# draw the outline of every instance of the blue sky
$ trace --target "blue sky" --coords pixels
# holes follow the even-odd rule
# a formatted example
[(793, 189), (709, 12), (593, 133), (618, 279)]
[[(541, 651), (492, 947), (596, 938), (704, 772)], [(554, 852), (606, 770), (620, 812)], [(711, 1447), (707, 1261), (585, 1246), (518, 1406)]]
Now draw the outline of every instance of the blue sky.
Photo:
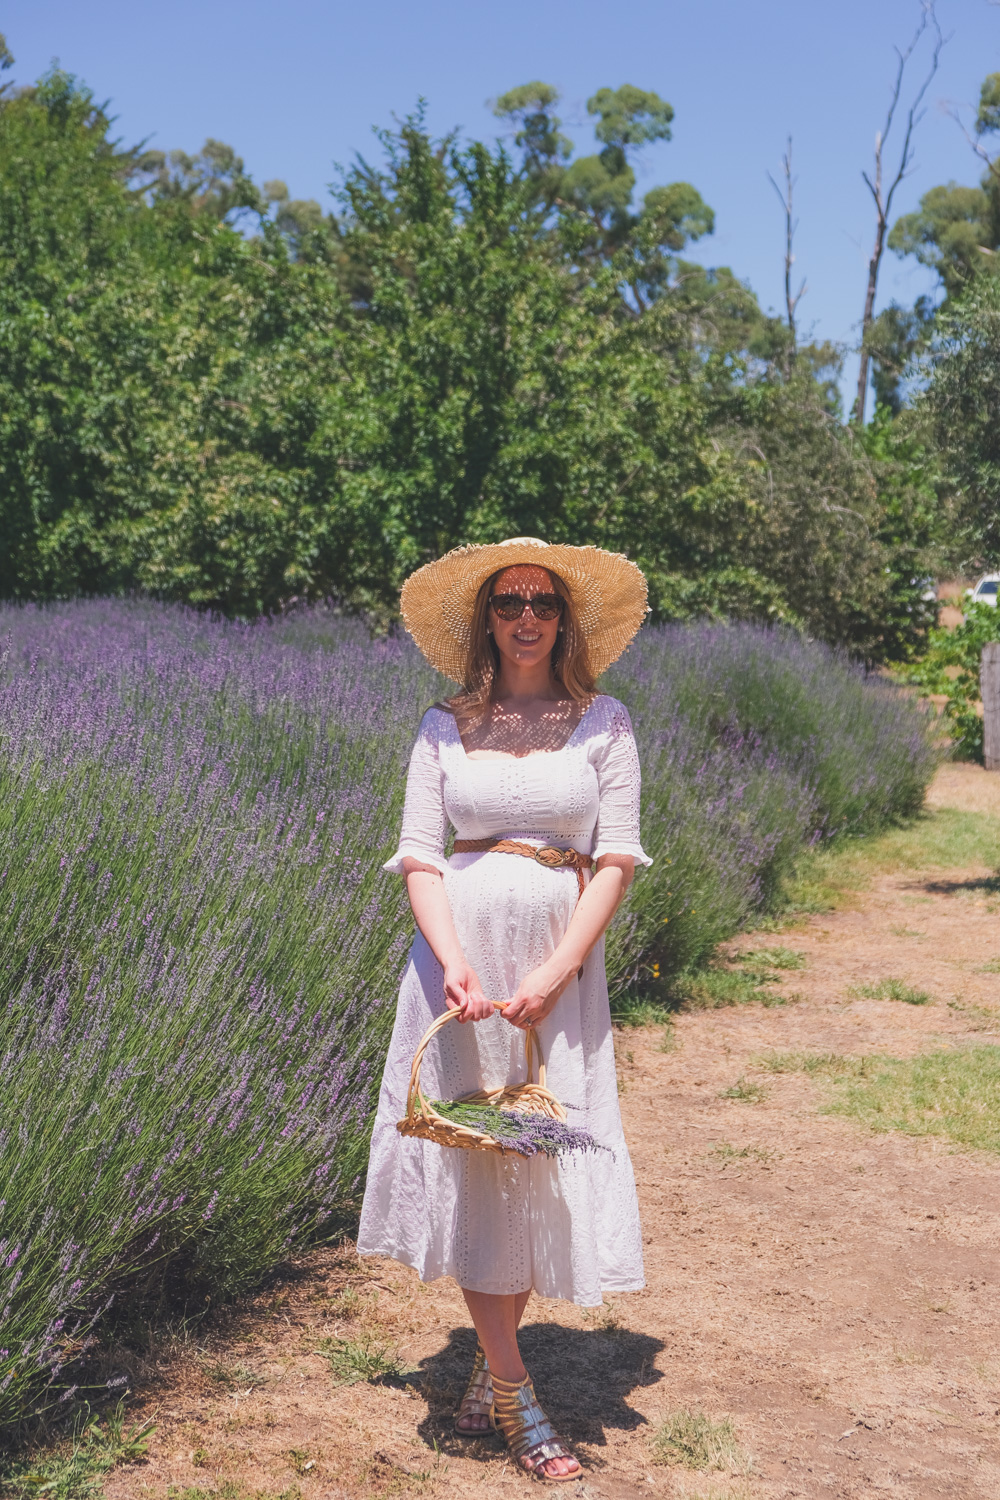
[[(717, 212), (716, 233), (695, 251), (707, 264), (727, 264), (754, 287), (765, 307), (781, 307), (783, 220), (766, 172), (778, 173), (787, 135), (793, 135), (799, 221), (796, 273), (809, 281), (798, 315), (804, 332), (850, 344), (856, 338), (873, 229), (872, 209), (861, 176), (883, 117), (894, 67), (893, 44), (906, 44), (919, 18), (919, 0), (623, 0), (613, 6), (589, 0), (511, 0), (503, 5), (456, 0), (343, 4), (341, 0), (174, 0), (169, 8), (123, 0), (6, 0), (0, 22), (16, 61), (14, 79), (31, 82), (56, 58), (111, 103), (122, 138), (193, 151), (210, 135), (233, 144), (256, 179), (284, 178), (293, 196), (325, 199), (336, 165), (377, 149), (370, 130), (427, 98), (430, 127), (492, 138), (499, 127), (485, 101), (519, 83), (540, 78), (561, 88), (566, 131), (583, 151), (593, 149), (585, 101), (599, 86), (628, 82), (660, 92), (676, 109), (672, 141), (650, 148), (641, 160), (639, 192), (663, 181), (690, 180)], [(917, 141), (916, 169), (897, 194), (898, 211), (905, 212), (935, 182), (975, 179), (977, 164), (947, 110), (972, 106), (984, 75), (1000, 69), (1000, 5), (994, 0), (939, 0), (938, 11), (948, 42)], [(934, 283), (920, 267), (887, 254), (879, 299), (909, 301)]]

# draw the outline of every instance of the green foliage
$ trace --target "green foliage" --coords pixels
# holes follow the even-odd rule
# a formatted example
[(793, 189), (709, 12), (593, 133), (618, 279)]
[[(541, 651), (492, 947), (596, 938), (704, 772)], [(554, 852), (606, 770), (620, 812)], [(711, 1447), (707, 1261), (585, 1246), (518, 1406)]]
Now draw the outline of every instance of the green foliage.
[[(881, 413), (883, 428), (887, 413), (896, 418), (904, 408), (904, 381), (911, 372), (915, 361), (926, 349), (934, 331), (937, 310), (927, 296), (920, 296), (911, 310), (893, 302), (876, 317), (865, 337), (865, 344), (871, 355), (877, 421)], [(868, 432), (867, 426), (862, 433), (863, 438)]]
[[(742, 564), (758, 579), (780, 581), (782, 603), (768, 601), (770, 617), (802, 623), (812, 634), (843, 643), (872, 660), (899, 660), (917, 649), (934, 617), (933, 607), (920, 600), (937, 551), (939, 509), (931, 460), (922, 441), (882, 415), (861, 434), (841, 426), (812, 376), (798, 373), (788, 382), (762, 382), (749, 388), (734, 407), (733, 439), (746, 459), (745, 482), (749, 498), (739, 539)], [(760, 618), (760, 609), (752, 604), (748, 612)]]
[(918, 687), (924, 695), (946, 695), (943, 713), (954, 741), (956, 757), (983, 762), (983, 721), (975, 706), (981, 703), (980, 674), (982, 649), (985, 644), (1000, 640), (1000, 608), (971, 600), (966, 602), (963, 622), (954, 629), (936, 628), (930, 632), (928, 650), (922, 659), (898, 673), (900, 679)]
[(323, 1340), (316, 1351), (328, 1360), (332, 1377), (337, 1384), (353, 1384), (363, 1381), (377, 1383), (398, 1378), (405, 1372), (395, 1347), (367, 1332), (357, 1340), (331, 1338)]
[(982, 83), (976, 122), (976, 130), (979, 135), (990, 132), (1000, 132), (1000, 73), (991, 73)]
[(940, 313), (938, 332), (930, 351), (926, 369), (927, 388), (923, 403), (941, 451), (946, 474), (958, 493), (953, 520), (957, 531), (956, 546), (973, 563), (1000, 556), (1000, 290), (1000, 276), (976, 277), (965, 292)]
[(887, 978), (874, 983), (853, 986), (848, 990), (852, 996), (876, 1000), (890, 1000), (915, 1005), (924, 1005), (933, 1003), (933, 998), (928, 992), (917, 989), (896, 978)]
[(977, 270), (989, 269), (989, 257), (1000, 245), (1000, 188), (991, 172), (987, 171), (976, 188), (951, 182), (933, 187), (921, 196), (919, 210), (902, 217), (894, 224), (888, 239), (889, 247), (901, 256), (911, 255), (936, 272), (950, 296), (957, 294)]
[[(920, 198), (919, 210), (899, 219), (890, 232), (888, 245), (902, 256), (911, 254), (938, 273), (950, 298), (960, 292), (976, 274), (990, 274), (996, 270), (995, 252), (1000, 248), (1000, 155), (991, 161), (983, 147), (977, 144), (977, 152), (988, 163), (977, 188), (951, 182), (932, 188)], [(992, 73), (982, 83), (975, 127), (977, 138), (1000, 131), (1000, 74)]]
[(634, 205), (635, 153), (670, 134), (671, 105), (631, 85), (597, 91), (589, 102), (600, 152), (574, 159), (555, 112), (558, 92), (540, 80), (500, 96), (495, 111), (515, 125), (516, 160), (500, 149), (431, 140), (419, 114), (381, 137), (381, 161), (356, 163), (344, 176), (333, 214), (274, 180), (257, 189), (233, 148), (210, 139), (199, 154), (119, 151), (88, 89), (58, 70), (34, 88), (0, 96), (0, 526), (8, 543), (0, 562), (0, 596), (29, 600), (136, 589), (245, 617), (330, 594), (389, 621), (407, 572), (452, 545), (526, 533), (626, 550), (648, 571), (656, 617), (727, 616), (792, 622), (871, 656), (906, 655), (923, 629), (902, 579), (915, 575), (909, 556), (927, 550), (920, 528), (882, 494), (879, 464), (843, 432), (829, 403), (829, 354), (801, 350), (795, 383), (784, 380), (788, 335), (729, 269), (696, 267), (678, 258), (687, 243), (713, 231), (714, 215), (689, 182), (654, 186)]
[(28, 1500), (32, 1496), (45, 1495), (54, 1500), (102, 1500), (104, 1478), (117, 1466), (142, 1460), (156, 1424), (149, 1422), (126, 1428), (123, 1405), (119, 1405), (102, 1420), (88, 1410), (76, 1417), (70, 1436), (47, 1451), (27, 1459), (10, 1460), (0, 1468), (0, 1493), (8, 1500)]

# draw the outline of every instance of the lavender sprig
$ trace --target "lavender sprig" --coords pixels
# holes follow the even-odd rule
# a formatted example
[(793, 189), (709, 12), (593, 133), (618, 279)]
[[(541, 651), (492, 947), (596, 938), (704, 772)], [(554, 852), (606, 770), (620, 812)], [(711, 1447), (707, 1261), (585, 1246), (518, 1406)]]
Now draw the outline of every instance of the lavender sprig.
[(502, 1109), (494, 1105), (453, 1101), (433, 1101), (433, 1108), (448, 1120), (489, 1135), (506, 1149), (526, 1157), (543, 1153), (551, 1157), (574, 1151), (598, 1151), (607, 1149), (588, 1132), (542, 1114)]

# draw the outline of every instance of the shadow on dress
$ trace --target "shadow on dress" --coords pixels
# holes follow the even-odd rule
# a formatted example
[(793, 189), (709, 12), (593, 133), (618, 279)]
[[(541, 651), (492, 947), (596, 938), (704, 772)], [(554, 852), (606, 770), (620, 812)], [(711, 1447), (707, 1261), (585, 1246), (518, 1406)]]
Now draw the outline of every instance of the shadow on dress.
[[(527, 1369), (532, 1376), (539, 1401), (566, 1440), (604, 1447), (607, 1430), (632, 1431), (646, 1424), (646, 1419), (626, 1403), (630, 1391), (657, 1383), (663, 1376), (654, 1366), (655, 1357), (665, 1346), (661, 1339), (627, 1330), (571, 1329), (553, 1323), (528, 1323), (521, 1327), (519, 1340)], [(469, 1328), (451, 1329), (446, 1347), (419, 1362), (419, 1373), (409, 1377), (421, 1386), (428, 1403), (428, 1413), (417, 1429), (424, 1442), (445, 1452), (475, 1456), (478, 1445), (492, 1457), (499, 1439), (491, 1434), (478, 1441), (461, 1439), (453, 1431), (453, 1414), (465, 1389), (476, 1348), (475, 1333)]]

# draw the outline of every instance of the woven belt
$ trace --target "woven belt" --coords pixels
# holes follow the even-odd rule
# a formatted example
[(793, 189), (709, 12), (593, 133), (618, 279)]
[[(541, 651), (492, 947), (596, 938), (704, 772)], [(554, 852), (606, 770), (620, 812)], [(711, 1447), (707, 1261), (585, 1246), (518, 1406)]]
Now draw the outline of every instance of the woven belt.
[(564, 849), (549, 845), (538, 847), (515, 840), (486, 838), (479, 839), (455, 839), (453, 847), (455, 853), (467, 853), (490, 852), (514, 854), (530, 858), (548, 868), (573, 868), (577, 874), (580, 896), (585, 889), (584, 872), (593, 868), (592, 856), (582, 854), (572, 849)]

